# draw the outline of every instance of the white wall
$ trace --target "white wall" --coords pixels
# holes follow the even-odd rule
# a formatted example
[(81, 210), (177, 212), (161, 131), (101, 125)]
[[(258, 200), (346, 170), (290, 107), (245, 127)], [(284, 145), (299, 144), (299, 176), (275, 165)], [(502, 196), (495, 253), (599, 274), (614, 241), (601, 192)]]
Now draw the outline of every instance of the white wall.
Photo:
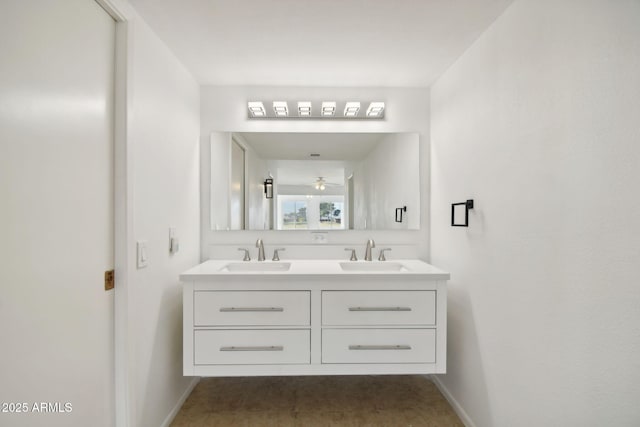
[[(367, 238), (374, 238), (379, 245), (402, 245), (405, 252), (395, 251), (388, 255), (393, 258), (401, 254), (428, 260), (429, 254), (429, 184), (429, 90), (424, 88), (333, 88), (309, 87), (203, 86), (201, 93), (201, 151), (203, 183), (210, 179), (209, 148), (210, 133), (216, 131), (256, 132), (418, 132), (420, 136), (421, 231), (329, 231), (329, 246), (336, 244), (335, 248), (324, 247), (324, 255), (344, 257), (344, 244), (353, 245), (363, 252)], [(264, 100), (277, 98), (291, 100), (304, 99), (332, 99), (345, 100), (350, 98), (382, 100), (386, 102), (385, 120), (372, 122), (360, 121), (325, 121), (315, 120), (269, 121), (247, 120), (246, 102), (251, 99)], [(207, 259), (220, 253), (237, 255), (237, 244), (250, 245), (258, 238), (264, 239), (266, 245), (303, 245), (311, 243), (311, 233), (304, 231), (240, 231), (210, 232), (205, 223), (207, 216), (203, 215), (202, 259)], [(220, 252), (211, 247), (215, 245), (228, 245), (232, 251)], [(209, 197), (203, 184), (203, 205)], [(285, 257), (291, 256), (296, 251), (287, 251)]]
[(213, 196), (211, 199), (211, 207), (216, 207), (205, 211), (210, 213), (210, 223), (213, 229), (227, 229), (230, 225), (230, 208), (229, 204), (230, 196), (231, 162), (230, 158), (231, 154), (231, 133), (227, 132), (221, 132), (210, 135), (209, 146), (209, 155), (207, 159), (212, 159), (222, 158), (227, 160), (223, 162), (216, 162), (217, 168), (210, 169), (211, 192)]
[[(128, 243), (135, 249), (136, 240), (147, 240), (149, 263), (147, 268), (136, 270), (134, 264), (129, 279), (130, 291), (129, 295), (133, 348), (134, 414), (136, 426), (161, 426), (191, 383), (191, 378), (182, 376), (182, 288), (178, 280), (178, 274), (199, 262), (199, 85), (148, 27), (138, 18), (133, 23), (133, 44), (131, 92), (131, 114), (128, 129), (133, 165), (133, 239)], [(169, 227), (175, 227), (180, 241), (180, 252), (170, 256), (168, 243)]]
[[(450, 272), (448, 374), (440, 380), (476, 426), (640, 426), (640, 267), (640, 201), (637, 196), (640, 179), (640, 2), (636, 1), (517, 0), (432, 87), (432, 262)], [(450, 203), (475, 198), (469, 229), (449, 227)]]
[(245, 204), (246, 215), (245, 222), (249, 229), (259, 230), (260, 229), (267, 229), (271, 219), (269, 210), (270, 204), (264, 195), (264, 181), (268, 176), (269, 171), (267, 167), (267, 163), (264, 159), (260, 158), (253, 148), (239, 135), (235, 135), (236, 138), (244, 142), (246, 161), (246, 181), (245, 185), (247, 202)]

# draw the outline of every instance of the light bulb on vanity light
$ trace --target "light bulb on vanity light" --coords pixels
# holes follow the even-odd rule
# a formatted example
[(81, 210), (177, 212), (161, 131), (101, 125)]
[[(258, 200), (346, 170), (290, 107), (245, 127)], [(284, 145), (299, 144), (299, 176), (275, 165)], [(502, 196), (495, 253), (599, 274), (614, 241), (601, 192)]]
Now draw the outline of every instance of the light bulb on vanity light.
[(360, 102), (347, 102), (345, 106), (344, 112), (344, 116), (347, 117), (355, 117), (357, 116), (360, 109)]
[(385, 103), (383, 102), (371, 102), (366, 112), (366, 116), (369, 117), (377, 117), (382, 116), (383, 113), (385, 108)]
[(312, 107), (311, 102), (306, 101), (308, 102), (298, 102), (298, 113), (300, 117), (306, 117), (311, 116), (312, 111)]
[(336, 106), (336, 102), (331, 102), (326, 101), (322, 102), (322, 107), (321, 113), (323, 117), (333, 117), (335, 114)]
[(273, 104), (273, 108), (276, 115), (276, 116), (280, 117), (284, 117), (288, 116), (288, 106), (286, 101), (274, 101)]
[(247, 102), (248, 109), (252, 117), (264, 117), (266, 116), (266, 112), (264, 106), (262, 102), (252, 101)]

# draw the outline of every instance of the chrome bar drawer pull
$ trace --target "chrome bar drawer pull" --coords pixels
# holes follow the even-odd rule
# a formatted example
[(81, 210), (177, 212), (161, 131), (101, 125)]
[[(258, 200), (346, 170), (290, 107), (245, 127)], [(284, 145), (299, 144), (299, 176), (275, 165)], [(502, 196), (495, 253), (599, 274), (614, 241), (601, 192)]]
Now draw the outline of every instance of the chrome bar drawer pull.
[(219, 312), (283, 312), (285, 308), (279, 307), (222, 307)]
[(281, 346), (244, 346), (240, 347), (236, 346), (230, 346), (228, 347), (221, 347), (219, 351), (283, 351), (285, 347)]
[(349, 350), (411, 350), (411, 346), (407, 345), (349, 345)]
[(381, 311), (411, 311), (413, 310), (409, 307), (349, 307), (349, 311), (358, 312)]

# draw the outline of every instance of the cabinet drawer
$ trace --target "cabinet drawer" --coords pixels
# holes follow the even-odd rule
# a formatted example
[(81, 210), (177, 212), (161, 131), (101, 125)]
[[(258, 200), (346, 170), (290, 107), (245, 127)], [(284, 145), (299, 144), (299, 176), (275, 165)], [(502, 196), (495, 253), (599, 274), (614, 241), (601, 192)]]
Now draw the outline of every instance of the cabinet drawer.
[(194, 335), (194, 365), (226, 364), (233, 365), (246, 364), (310, 364), (310, 330), (195, 330)]
[(324, 325), (435, 325), (436, 313), (436, 291), (323, 291), (322, 296), (322, 321)]
[(322, 334), (322, 364), (338, 363), (435, 363), (436, 329), (323, 329)]
[(195, 291), (194, 296), (194, 326), (264, 326), (287, 325), (293, 326), (310, 324), (310, 291)]

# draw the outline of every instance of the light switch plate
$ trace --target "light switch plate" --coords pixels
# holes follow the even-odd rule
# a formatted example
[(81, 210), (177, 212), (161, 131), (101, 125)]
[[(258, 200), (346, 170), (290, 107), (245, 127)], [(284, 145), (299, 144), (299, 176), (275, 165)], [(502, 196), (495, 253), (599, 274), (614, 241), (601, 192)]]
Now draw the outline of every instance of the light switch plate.
[(148, 259), (147, 242), (145, 241), (137, 241), (137, 268), (139, 269), (144, 268), (148, 266)]

